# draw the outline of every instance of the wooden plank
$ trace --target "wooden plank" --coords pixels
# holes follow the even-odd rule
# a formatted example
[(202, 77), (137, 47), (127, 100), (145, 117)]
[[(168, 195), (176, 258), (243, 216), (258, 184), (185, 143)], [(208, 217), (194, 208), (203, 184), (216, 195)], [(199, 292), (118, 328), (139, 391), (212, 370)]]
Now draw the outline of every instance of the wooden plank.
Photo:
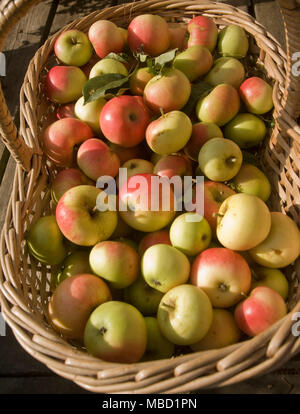
[(285, 39), (283, 21), (278, 4), (274, 1), (262, 1), (254, 0), (254, 10), (256, 19), (279, 41), (285, 50)]

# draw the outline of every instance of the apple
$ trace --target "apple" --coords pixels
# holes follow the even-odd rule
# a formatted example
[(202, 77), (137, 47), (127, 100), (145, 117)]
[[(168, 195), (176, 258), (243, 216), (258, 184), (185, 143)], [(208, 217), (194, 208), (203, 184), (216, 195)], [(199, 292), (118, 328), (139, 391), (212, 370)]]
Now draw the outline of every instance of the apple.
[(126, 223), (124, 221), (118, 213), (117, 224), (117, 225), (112, 235), (111, 234), (111, 239), (116, 239), (122, 237), (127, 237), (131, 235), (133, 231), (133, 229)]
[(237, 91), (232, 85), (223, 83), (214, 87), (210, 93), (204, 97), (200, 98), (196, 106), (196, 114), (199, 120), (205, 122), (215, 123), (219, 126), (223, 126), (236, 116), (240, 108), (240, 102), (239, 95)]
[(48, 313), (51, 324), (53, 328), (67, 338), (72, 339), (83, 339), (85, 326), (91, 313), (98, 305), (111, 300), (111, 293), (106, 283), (97, 276), (90, 274), (78, 274), (64, 280), (58, 285), (50, 299), (48, 307)]
[(73, 187), (86, 184), (93, 185), (93, 181), (84, 175), (79, 169), (73, 168), (68, 168), (60, 171), (55, 178), (52, 183), (51, 188), (51, 196), (53, 201), (57, 204), (62, 195), (68, 190)]
[(190, 212), (179, 215), (172, 223), (170, 229), (170, 239), (173, 246), (185, 254), (189, 256), (194, 256), (204, 250), (208, 247), (211, 241), (211, 230), (209, 224), (205, 218), (200, 216), (198, 221), (196, 221), (195, 216), (198, 216), (197, 213)]
[(144, 103), (142, 97), (138, 96), (134, 96), (122, 95), (124, 96), (115, 97), (108, 101), (102, 109), (100, 116), (100, 127), (105, 137), (111, 142), (124, 147), (133, 147), (139, 144), (144, 139), (147, 126), (150, 122), (150, 114), (148, 109)]
[(158, 310), (157, 317), (159, 327), (163, 335), (171, 342), (177, 345), (191, 345), (201, 340), (208, 332), (212, 322), (213, 316), (213, 312), (211, 303), (206, 293), (201, 289), (195, 286), (186, 284), (182, 284), (173, 288), (166, 293), (161, 300)]
[(243, 299), (245, 295), (249, 292), (251, 284), (251, 272), (249, 266), (244, 258), (238, 253), (226, 248), (210, 248), (200, 253), (194, 260), (191, 270), (190, 282), (194, 285), (204, 290), (210, 299), (213, 306), (219, 308), (227, 308), (234, 305)]
[[(152, 173), (153, 173), (153, 169), (154, 167), (152, 163), (151, 162), (144, 159), (133, 159), (126, 161), (121, 167), (121, 168), (125, 168), (127, 171), (127, 177), (128, 179), (133, 176), (137, 174)], [(119, 180), (117, 180), (117, 184), (119, 187)]]
[(272, 268), (280, 268), (288, 266), (298, 258), (300, 251), (300, 233), (297, 224), (288, 216), (280, 212), (270, 212), (271, 220), (271, 225), (267, 237), (263, 239), (260, 243), (256, 245), (250, 250), (250, 254), (254, 261), (260, 265)]
[(158, 175), (162, 177), (166, 177), (171, 178), (174, 176), (180, 176), (182, 179), (185, 176), (192, 176), (193, 171), (192, 170), (192, 164), (188, 157), (183, 154), (179, 153), (177, 154), (173, 154), (164, 156), (155, 164), (153, 172)]
[(86, 123), (95, 133), (100, 134), (101, 132), (99, 121), (101, 111), (107, 101), (103, 97), (91, 102), (84, 103), (84, 97), (80, 97), (77, 101), (74, 108), (75, 116), (79, 119)]
[(65, 259), (62, 263), (56, 279), (56, 285), (60, 284), (64, 280), (70, 277), (80, 274), (84, 274), (86, 273), (91, 274), (92, 272), (89, 263), (89, 251), (85, 250), (77, 250), (70, 254)]
[(217, 125), (213, 123), (203, 122), (194, 123), (192, 129), (192, 134), (188, 142), (184, 148), (185, 153), (191, 160), (198, 161), (199, 152), (204, 143), (210, 139), (218, 137), (223, 137), (223, 133), (221, 129)]
[(162, 335), (158, 322), (156, 317), (147, 316), (149, 317), (145, 317), (145, 321), (147, 330), (147, 342), (146, 351), (143, 357), (142, 361), (149, 361), (161, 359), (171, 358), (174, 352), (175, 346), (168, 340)]
[(139, 361), (145, 352), (147, 343), (147, 333), (146, 324), (143, 316), (136, 308), (129, 304), (118, 301), (109, 301), (98, 306), (92, 313), (87, 322), (84, 334), (84, 343), (88, 353), (105, 361), (124, 363), (133, 363)]
[(248, 111), (254, 114), (263, 114), (269, 111), (273, 108), (273, 101), (272, 97), (273, 91), (272, 87), (265, 81), (263, 79), (254, 76), (247, 79), (240, 85), (239, 92), (241, 99), (246, 106)]
[(58, 108), (56, 113), (57, 119), (68, 118), (74, 118), (76, 117), (75, 112), (75, 103), (70, 103), (68, 104), (60, 105)]
[(163, 53), (169, 48), (170, 40), (170, 34), (168, 24), (163, 18), (158, 15), (147, 14), (143, 14), (134, 18), (130, 23), (128, 27), (128, 45), (133, 52), (139, 52), (141, 51), (145, 54), (152, 56), (157, 56)]
[(212, 52), (215, 48), (217, 41), (218, 33), (218, 29), (212, 18), (204, 16), (196, 16), (189, 21), (187, 28), (190, 35), (188, 42), (188, 47), (195, 45), (199, 45), (203, 46), (207, 48)]
[(238, 113), (224, 128), (224, 136), (227, 138), (232, 140), (238, 144), (243, 149), (252, 147), (257, 145), (265, 138), (267, 130), (264, 122), (260, 118), (255, 115), (248, 113)]
[(134, 95), (138, 95), (143, 96), (144, 90), (147, 84), (154, 76), (155, 75), (151, 73), (150, 74), (148, 66), (143, 68), (139, 68), (135, 71), (132, 74), (129, 81), (130, 92)]
[(169, 50), (176, 49), (176, 48), (180, 51), (181, 51), (185, 48), (187, 40), (187, 33), (188, 35), (187, 29), (185, 24), (175, 23), (168, 23), (169, 29), (170, 39)]
[(213, 64), (213, 60), (212, 56), (210, 52), (207, 48), (200, 45), (195, 45), (189, 47), (184, 51), (176, 55), (173, 64), (174, 67), (182, 71), (187, 77), (191, 81), (193, 81), (209, 72)]
[(146, 152), (145, 148), (148, 149), (148, 145), (144, 145), (144, 142), (136, 146), (128, 148), (123, 147), (119, 145), (109, 142), (107, 142), (107, 144), (111, 149), (111, 150), (117, 154), (120, 160), (121, 165), (125, 163), (127, 161), (133, 159), (140, 158), (138, 159), (143, 159), (147, 158)]
[(233, 314), (229, 311), (225, 309), (213, 309), (213, 318), (212, 323), (209, 330), (202, 340), (196, 343), (191, 345), (191, 347), (194, 352), (207, 350), (214, 349), (219, 349), (233, 344), (239, 342), (241, 336), (241, 332), (236, 323)]
[(116, 241), (102, 241), (94, 246), (91, 251), (89, 260), (92, 272), (104, 279), (112, 285), (113, 288), (122, 289), (133, 283), (137, 278), (139, 274), (139, 254), (131, 247), (128, 244)]
[(214, 86), (221, 84), (229, 84), (238, 89), (244, 79), (245, 75), (245, 70), (243, 64), (237, 59), (229, 57), (222, 57), (215, 60), (212, 68), (207, 74), (204, 79), (204, 81)]
[(120, 32), (121, 32), (121, 34), (123, 37), (124, 43), (124, 47), (128, 46), (127, 45), (128, 32), (127, 29), (120, 27), (118, 27)]
[(60, 199), (56, 208), (56, 220), (61, 231), (67, 239), (77, 245), (86, 246), (93, 246), (100, 241), (107, 240), (113, 233), (117, 225), (117, 211), (109, 211), (101, 212), (96, 209), (96, 202), (98, 195), (103, 191), (98, 188), (88, 185), (81, 185), (69, 189)]
[(258, 168), (254, 165), (250, 164), (243, 164), (240, 169), (238, 173), (232, 180), (233, 183), (237, 188), (239, 192), (250, 194), (254, 195), (260, 198), (265, 202), (268, 200), (271, 194), (271, 186), (270, 182), (265, 174)]
[(164, 293), (176, 286), (186, 283), (188, 279), (190, 270), (190, 265), (189, 261), (185, 255), (174, 247), (166, 244), (155, 244), (148, 248), (143, 255), (141, 262), (141, 271), (144, 278), (148, 285)]
[(162, 109), (165, 113), (182, 109), (189, 99), (191, 92), (191, 85), (189, 80), (183, 72), (175, 68), (170, 68), (165, 71), (163, 75), (154, 76), (147, 84), (144, 90), (144, 99), (147, 105), (156, 113), (160, 113)]
[(56, 265), (63, 261), (67, 253), (66, 249), (63, 242), (63, 236), (56, 222), (55, 216), (49, 215), (41, 217), (30, 226), (26, 238), (27, 247), (30, 254), (39, 261), (51, 265)]
[(249, 47), (249, 43), (247, 35), (245, 31), (241, 26), (235, 25), (229, 25), (221, 30), (218, 37), (217, 49), (219, 53), (223, 56), (228, 57), (232, 57), (240, 59), (246, 56)]
[(92, 24), (89, 29), (88, 35), (89, 39), (93, 46), (97, 55), (101, 58), (103, 58), (112, 52), (119, 53), (123, 51), (124, 45), (124, 38), (122, 34), (117, 25), (110, 21), (106, 20), (99, 20)]
[(199, 152), (198, 159), (200, 169), (207, 178), (213, 181), (227, 181), (233, 178), (238, 172), (242, 164), (243, 156), (239, 146), (231, 140), (223, 138), (213, 138), (204, 143)]
[[(220, 207), (224, 200), (235, 193), (231, 188), (223, 183), (211, 181), (205, 181), (203, 185), (203, 190), (204, 192), (203, 197), (204, 217), (207, 221), (210, 227), (212, 233), (212, 237), (216, 237), (217, 218)], [(192, 200), (195, 202), (195, 199)]]
[(64, 31), (60, 34), (55, 42), (54, 47), (54, 51), (57, 58), (63, 63), (67, 65), (82, 66), (88, 62), (92, 56), (93, 52), (93, 49), (87, 35), (83, 32), (79, 30), (74, 29)]
[(187, 144), (192, 132), (192, 124), (190, 118), (183, 112), (175, 110), (163, 115), (149, 124), (146, 130), (146, 140), (152, 151), (161, 155), (166, 155), (177, 152)]
[(249, 297), (242, 302), (236, 307), (234, 315), (239, 328), (245, 333), (250, 336), (256, 336), (264, 331), (286, 315), (287, 311), (286, 305), (282, 297), (274, 290), (265, 286), (261, 286), (252, 290)]
[(89, 77), (90, 79), (95, 77), (104, 75), (105, 74), (121, 74), (125, 76), (128, 76), (128, 72), (124, 64), (121, 62), (115, 59), (110, 58), (106, 58), (97, 62), (92, 68), (90, 72)]
[(54, 122), (47, 127), (44, 133), (43, 139), (44, 151), (47, 156), (57, 165), (61, 167), (71, 167), (74, 163), (74, 147), (86, 140), (93, 137), (93, 131), (87, 124), (80, 120), (75, 118), (64, 118)]
[(266, 286), (271, 288), (279, 293), (285, 301), (287, 299), (289, 290), (289, 284), (285, 276), (279, 269), (274, 269), (260, 266), (256, 266), (252, 268), (252, 274), (253, 280), (251, 286), (251, 290), (257, 287), (262, 286)]
[(166, 244), (171, 246), (172, 245), (170, 239), (168, 230), (158, 230), (160, 231), (153, 232), (145, 235), (141, 240), (139, 244), (138, 249), (140, 256), (142, 256), (148, 248), (156, 244)]
[(52, 67), (47, 74), (44, 83), (45, 92), (47, 96), (52, 102), (60, 104), (64, 104), (69, 103), (78, 99), (82, 94), (82, 90), (83, 86), (87, 80), (87, 78), (83, 71), (79, 68), (75, 66), (70, 66), (58, 65)]
[(243, 193), (238, 193), (227, 198), (222, 204), (219, 210), (217, 222), (217, 238), (223, 246), (233, 250), (242, 251), (249, 250), (257, 246), (267, 238), (271, 228), (271, 215), (267, 206), (259, 197)]
[(124, 237), (121, 237), (117, 238), (111, 238), (112, 241), (125, 244), (126, 245), (127, 245), (138, 253), (138, 245), (134, 240)]
[(162, 297), (163, 297), (163, 293), (149, 286), (141, 276), (137, 280), (124, 290), (124, 297), (125, 301), (131, 304), (137, 308), (143, 315), (153, 315), (157, 313), (158, 306)]
[(90, 72), (94, 65), (98, 62), (99, 62), (99, 58), (94, 52), (90, 60), (86, 64), (81, 67), (82, 71), (84, 72), (87, 77), (88, 78), (89, 78)]
[(97, 138), (91, 138), (82, 143), (79, 148), (77, 154), (77, 163), (80, 169), (90, 178), (95, 181), (100, 177), (105, 175), (109, 176), (114, 177), (118, 174), (120, 165), (120, 161), (118, 157), (108, 146), (105, 142)]
[(175, 197), (171, 186), (167, 184), (169, 191), (165, 191), (162, 185), (156, 182), (160, 177), (154, 174), (137, 174), (128, 179), (126, 183), (122, 185), (119, 191), (119, 201), (122, 205), (122, 209), (119, 213), (123, 220), (133, 228), (140, 231), (147, 232), (151, 232), (159, 230), (167, 226), (173, 219), (175, 215)]

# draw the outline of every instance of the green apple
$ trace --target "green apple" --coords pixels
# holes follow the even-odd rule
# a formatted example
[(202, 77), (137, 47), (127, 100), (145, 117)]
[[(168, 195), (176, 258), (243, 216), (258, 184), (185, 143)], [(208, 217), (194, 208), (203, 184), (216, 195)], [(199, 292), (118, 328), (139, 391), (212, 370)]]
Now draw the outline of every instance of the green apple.
[(129, 304), (118, 301), (109, 301), (97, 307), (90, 316), (87, 322), (84, 334), (84, 343), (87, 349), (88, 353), (100, 358), (105, 361), (124, 363), (133, 363), (139, 361), (142, 357), (146, 349), (147, 341), (147, 330), (145, 321), (143, 316), (136, 308)]
[(28, 250), (31, 255), (41, 262), (51, 265), (55, 265), (61, 263), (64, 259), (67, 253), (66, 249), (63, 243), (63, 236), (56, 222), (55, 216), (48, 216), (40, 217), (30, 228), (26, 238)]
[(163, 336), (159, 327), (156, 317), (145, 317), (145, 321), (147, 330), (147, 342), (146, 351), (142, 359), (144, 361), (150, 361), (154, 360), (171, 358), (173, 354), (175, 349), (174, 344), (167, 339)]
[(107, 101), (103, 98), (100, 98), (94, 101), (84, 104), (84, 97), (80, 97), (77, 101), (74, 108), (76, 117), (84, 122), (89, 125), (94, 132), (98, 134), (101, 132), (99, 120), (101, 111)]
[(173, 246), (185, 254), (189, 256), (193, 256), (199, 253), (203, 250), (207, 248), (210, 244), (212, 235), (210, 226), (205, 218), (200, 216), (196, 213), (189, 212), (180, 215), (175, 219), (171, 225), (170, 230), (170, 239)]
[(121, 62), (117, 60), (110, 58), (106, 58), (102, 59), (93, 66), (90, 72), (89, 77), (90, 79), (99, 76), (106, 74), (111, 74), (116, 73), (121, 74), (125, 76), (128, 76), (128, 72), (124, 64)]
[(287, 280), (285, 276), (279, 269), (274, 269), (260, 266), (256, 266), (252, 268), (253, 281), (251, 286), (251, 290), (259, 286), (266, 286), (271, 288), (279, 293), (285, 301), (287, 299), (289, 290), (289, 285)]
[(240, 26), (236, 25), (229, 25), (221, 30), (219, 33), (217, 47), (218, 52), (223, 56), (228, 56), (240, 59), (246, 56), (249, 46), (248, 38), (246, 33), (244, 29)]
[(131, 247), (127, 244), (116, 241), (104, 241), (95, 245), (91, 250), (89, 259), (91, 268), (94, 273), (109, 282), (115, 288), (119, 289), (127, 287), (135, 281), (139, 274), (139, 265), (140, 261), (138, 253)]
[(255, 115), (248, 113), (241, 113), (235, 116), (225, 127), (224, 130), (224, 136), (229, 139), (231, 139), (239, 145), (243, 149), (249, 148), (257, 145), (265, 138), (267, 130), (265, 124), (262, 119)]
[(202, 340), (190, 346), (193, 351), (202, 351), (212, 349), (219, 349), (230, 345), (238, 342), (241, 336), (241, 332), (236, 323), (233, 315), (230, 311), (223, 309), (213, 309), (213, 318), (212, 323), (209, 330)]
[(172, 111), (163, 115), (149, 124), (146, 131), (146, 139), (149, 146), (153, 152), (162, 155), (168, 155), (177, 152), (186, 145), (192, 133), (192, 123), (189, 117), (184, 112), (178, 111)]
[(212, 68), (205, 77), (204, 81), (214, 86), (224, 83), (229, 84), (236, 88), (240, 88), (239, 87), (244, 79), (245, 75), (245, 71), (244, 67), (240, 61), (234, 58), (228, 57), (222, 57), (215, 60)]
[(271, 194), (271, 186), (270, 182), (264, 173), (260, 169), (255, 166), (251, 164), (243, 164), (240, 169), (237, 175), (233, 178), (232, 182), (236, 187), (239, 192), (250, 194), (254, 195), (260, 198), (266, 202), (269, 198)]
[(57, 276), (57, 285), (66, 279), (75, 275), (79, 274), (88, 273), (92, 273), (89, 263), (89, 250), (79, 250), (72, 253), (68, 256), (65, 259), (62, 263), (61, 268)]
[(221, 244), (229, 249), (233, 250), (242, 251), (251, 249), (263, 242), (267, 237), (271, 228), (271, 215), (267, 206), (259, 197), (243, 193), (238, 193), (227, 198), (222, 204), (219, 210), (217, 224), (217, 237)]
[(171, 342), (177, 345), (191, 345), (201, 340), (207, 333), (211, 325), (213, 317), (213, 312), (211, 303), (206, 293), (201, 289), (195, 286), (186, 284), (182, 284), (171, 289), (163, 296), (158, 309), (157, 318), (160, 330), (165, 337)]
[(255, 246), (250, 250), (250, 254), (254, 261), (260, 265), (272, 268), (279, 268), (286, 267), (298, 258), (300, 250), (300, 234), (296, 223), (288, 216), (280, 212), (271, 212), (271, 227), (267, 237), (263, 239), (261, 243)]
[(124, 297), (126, 302), (128, 302), (134, 306), (144, 315), (152, 315), (156, 314), (160, 301), (163, 295), (163, 293), (149, 286), (145, 281), (143, 277), (140, 277), (132, 284), (124, 290)]
[(144, 254), (141, 261), (141, 268), (142, 274), (146, 282), (152, 287), (164, 293), (176, 286), (187, 282), (190, 270), (190, 265), (189, 261), (185, 255), (174, 247), (164, 244), (156, 244), (147, 249)]
[(238, 172), (242, 164), (243, 156), (239, 146), (231, 140), (223, 138), (213, 138), (204, 143), (199, 152), (198, 158), (199, 166), (201, 170), (207, 178), (213, 181), (227, 181), (233, 178)]
[(213, 62), (212, 56), (210, 52), (207, 48), (200, 45), (195, 45), (189, 47), (185, 50), (177, 55), (174, 60), (173, 66), (184, 73), (190, 81), (193, 81), (200, 77), (204, 75), (209, 71), (212, 66)]
[(57, 39), (54, 46), (54, 50), (55, 54), (60, 61), (65, 64), (69, 65), (78, 66), (82, 66), (88, 62), (92, 56), (93, 52), (93, 47), (87, 36), (83, 31), (73, 29), (62, 32)]

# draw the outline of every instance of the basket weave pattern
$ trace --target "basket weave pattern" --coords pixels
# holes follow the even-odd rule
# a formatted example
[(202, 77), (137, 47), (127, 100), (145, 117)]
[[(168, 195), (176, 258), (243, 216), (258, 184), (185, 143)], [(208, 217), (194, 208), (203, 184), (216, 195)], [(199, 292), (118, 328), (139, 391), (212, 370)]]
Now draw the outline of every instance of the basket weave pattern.
[[(73, 381), (83, 388), (95, 392), (155, 393), (166, 392), (176, 393), (229, 385), (278, 368), (300, 351), (300, 338), (291, 335), (292, 313), (300, 310), (299, 296), (300, 260), (286, 270), (291, 286), (288, 304), (291, 313), (257, 337), (222, 349), (186, 354), (171, 359), (131, 364), (108, 363), (95, 358), (61, 338), (49, 325), (47, 319), (47, 307), (57, 268), (43, 265), (34, 260), (28, 253), (24, 239), (28, 228), (40, 216), (54, 212), (49, 189), (51, 181), (57, 170), (45, 158), (41, 144), (42, 131), (54, 119), (53, 111), (42, 91), (42, 81), (53, 55), (53, 46), (59, 31), (39, 49), (30, 63), (20, 94), (20, 132), (15, 129), (0, 90), (0, 131), (5, 143), (18, 162), (15, 174), (13, 189), (0, 241), (1, 256), (0, 285), (0, 297), (2, 312), (21, 346), (31, 355), (59, 375)], [(274, 83), (274, 110), (275, 126), (262, 152), (262, 164), (272, 183), (274, 191), (272, 195), (270, 208), (288, 213), (300, 225), (300, 129), (296, 121), (300, 113), (299, 80), (292, 78), (290, 57), (298, 39), (297, 35), (300, 12), (295, 3), (291, 5), (291, 10), (283, 9), (287, 31), (287, 54), (270, 34), (248, 14), (234, 7), (220, 3), (196, 1), (155, 1), (151, 0), (117, 6), (92, 13), (84, 18), (78, 19), (62, 29), (76, 28), (87, 32), (91, 24), (100, 19), (108, 19), (125, 28), (132, 18), (141, 13), (159, 14), (168, 21), (184, 22), (201, 13), (213, 18), (219, 26), (238, 24), (252, 36), (251, 49), (255, 60), (264, 67), (266, 77)], [(36, 1), (15, 1), (6, 1), (5, 8), (0, 15), (0, 47), (10, 28)]]

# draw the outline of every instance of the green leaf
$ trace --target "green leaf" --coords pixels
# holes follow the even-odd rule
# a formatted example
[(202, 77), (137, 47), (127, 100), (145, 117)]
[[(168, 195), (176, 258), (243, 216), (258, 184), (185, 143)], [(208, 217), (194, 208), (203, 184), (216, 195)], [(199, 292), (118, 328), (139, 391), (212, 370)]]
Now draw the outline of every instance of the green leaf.
[(203, 81), (201, 81), (195, 84), (192, 84), (190, 97), (187, 103), (182, 110), (184, 112), (188, 115), (192, 114), (197, 103), (199, 99), (200, 99), (208, 95), (213, 88), (213, 86)]
[(116, 60), (124, 64), (124, 63), (127, 64), (130, 60), (129, 56), (125, 53), (121, 53), (119, 54), (112, 52), (103, 58), (106, 59), (108, 58)]
[(106, 74), (89, 79), (84, 85), (83, 88), (84, 104), (94, 101), (100, 98), (100, 97), (104, 97), (112, 94), (114, 97), (118, 93), (119, 89), (123, 86), (124, 88), (129, 79), (129, 76), (125, 76), (121, 74), (115, 73), (117, 74)]
[(169, 65), (174, 62), (173, 61), (175, 57), (178, 50), (178, 48), (176, 48), (166, 52), (155, 58), (154, 59), (155, 66), (158, 65), (159, 65), (162, 67), (167, 66), (165, 65)]

